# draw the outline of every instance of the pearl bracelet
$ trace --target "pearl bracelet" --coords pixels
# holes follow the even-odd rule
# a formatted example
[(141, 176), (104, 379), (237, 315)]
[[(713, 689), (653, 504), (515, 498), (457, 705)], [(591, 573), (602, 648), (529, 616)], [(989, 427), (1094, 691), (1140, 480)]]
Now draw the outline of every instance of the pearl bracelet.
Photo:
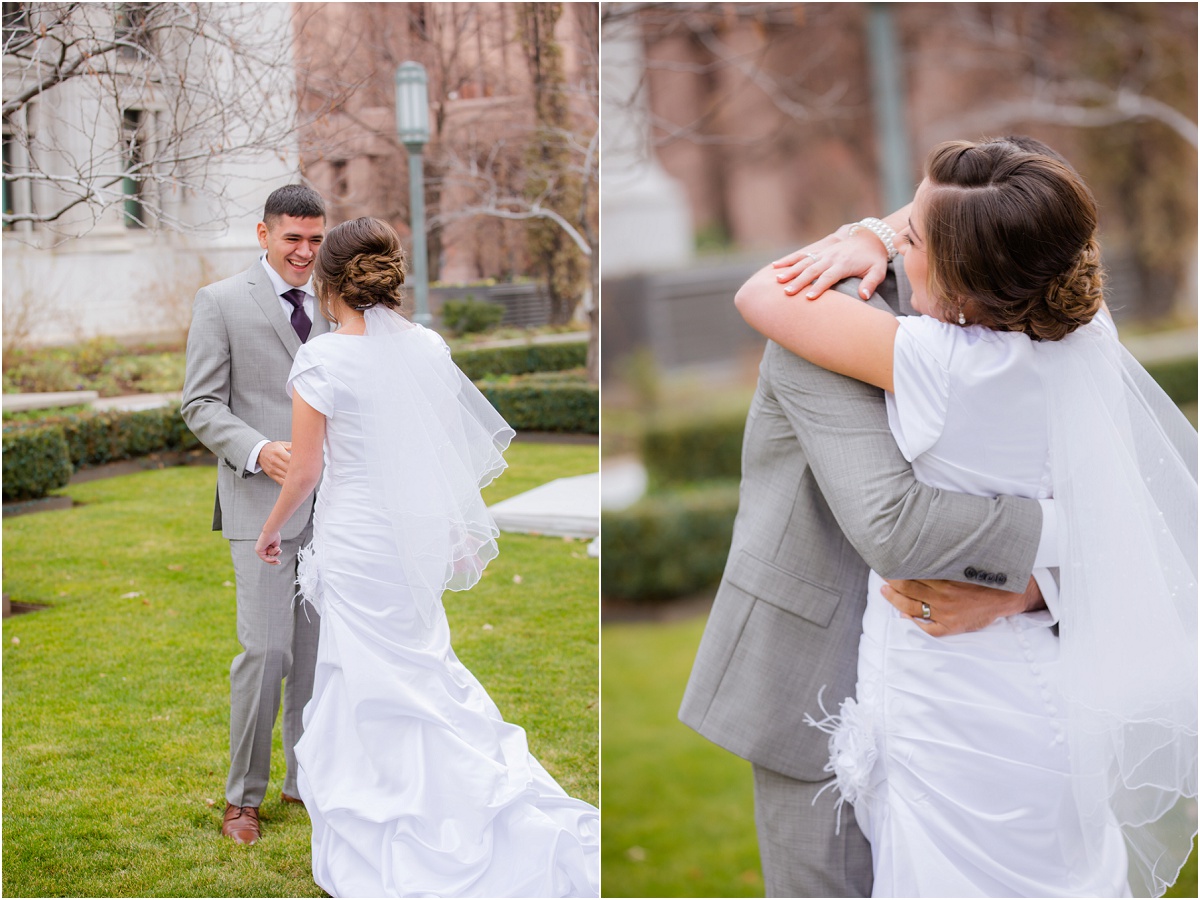
[(887, 253), (887, 258), (890, 263), (897, 254), (894, 243), (895, 231), (883, 220), (873, 217), (868, 217), (850, 226), (846, 236), (853, 236), (860, 228), (864, 228), (876, 235), (883, 244)]

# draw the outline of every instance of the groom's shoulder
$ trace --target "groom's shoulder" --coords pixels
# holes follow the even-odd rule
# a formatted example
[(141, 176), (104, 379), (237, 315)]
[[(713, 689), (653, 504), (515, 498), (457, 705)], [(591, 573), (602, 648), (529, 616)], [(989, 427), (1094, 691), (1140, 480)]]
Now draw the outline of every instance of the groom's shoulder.
[(240, 295), (244, 295), (257, 280), (257, 274), (261, 274), (265, 278), (266, 274), (262, 269), (261, 264), (256, 260), (251, 266), (244, 270), (221, 280), (203, 286), (200, 291), (209, 293), (217, 298), (235, 297)]

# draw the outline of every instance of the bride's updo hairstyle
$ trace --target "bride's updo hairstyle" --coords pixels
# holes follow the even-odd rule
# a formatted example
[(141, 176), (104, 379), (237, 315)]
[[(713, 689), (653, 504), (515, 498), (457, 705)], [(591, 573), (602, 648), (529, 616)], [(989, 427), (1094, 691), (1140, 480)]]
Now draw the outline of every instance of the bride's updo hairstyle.
[(315, 262), (315, 285), (323, 314), (329, 319), (328, 303), (336, 295), (350, 308), (361, 311), (380, 305), (399, 311), (401, 303), (401, 288), (405, 280), (407, 266), (397, 233), (389, 224), (375, 218), (363, 217), (341, 223), (329, 230), (318, 251)]
[(923, 221), (928, 245), (929, 291), (957, 314), (958, 304), (966, 302), (969, 320), (997, 330), (1022, 332), (1037, 340), (1059, 340), (1090, 321), (1101, 306), (1103, 278), (1096, 235), (1097, 213), (1092, 193), (1076, 172), (1056, 155), (1028, 150), (1008, 139), (976, 143), (959, 141), (945, 143), (932, 150), (927, 163), (928, 182)]

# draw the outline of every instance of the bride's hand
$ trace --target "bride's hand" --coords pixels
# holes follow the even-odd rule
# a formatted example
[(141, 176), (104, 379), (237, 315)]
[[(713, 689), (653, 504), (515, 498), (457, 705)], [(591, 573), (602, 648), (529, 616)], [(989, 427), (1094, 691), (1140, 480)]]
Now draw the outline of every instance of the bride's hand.
[(847, 277), (862, 277), (860, 296), (868, 300), (885, 278), (887, 269), (887, 251), (878, 237), (867, 229), (860, 227), (853, 236), (847, 235), (850, 225), (843, 225), (837, 231), (814, 243), (799, 249), (777, 260), (772, 264), (777, 270), (777, 280), (785, 286), (785, 294), (796, 295), (807, 287), (806, 298), (813, 299)]
[(279, 557), (281, 552), (281, 537), (280, 532), (276, 531), (270, 534), (263, 530), (256, 542), (255, 550), (260, 559), (271, 565), (280, 565)]

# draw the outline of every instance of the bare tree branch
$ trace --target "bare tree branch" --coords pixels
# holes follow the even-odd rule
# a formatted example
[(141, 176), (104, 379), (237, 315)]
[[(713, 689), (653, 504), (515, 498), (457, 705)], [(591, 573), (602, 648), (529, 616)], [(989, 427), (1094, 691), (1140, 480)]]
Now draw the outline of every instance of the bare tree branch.
[(6, 13), (3, 112), (6, 130), (21, 158), (12, 160), (2, 176), (15, 197), (26, 198), (3, 216), (5, 225), (38, 224), (38, 232), (16, 229), (17, 238), (41, 242), (48, 236), (64, 239), (84, 234), (102, 220), (108, 211), (134, 200), (142, 226), (189, 230), (218, 226), (238, 208), (229, 195), (228, 164), (265, 156), (287, 157), (297, 122), (294, 94), (294, 70), (288, 53), (289, 39), (262, 25), (262, 8), (252, 4), (195, 2), (138, 4), (39, 3), (26, 5), (20, 20)]

